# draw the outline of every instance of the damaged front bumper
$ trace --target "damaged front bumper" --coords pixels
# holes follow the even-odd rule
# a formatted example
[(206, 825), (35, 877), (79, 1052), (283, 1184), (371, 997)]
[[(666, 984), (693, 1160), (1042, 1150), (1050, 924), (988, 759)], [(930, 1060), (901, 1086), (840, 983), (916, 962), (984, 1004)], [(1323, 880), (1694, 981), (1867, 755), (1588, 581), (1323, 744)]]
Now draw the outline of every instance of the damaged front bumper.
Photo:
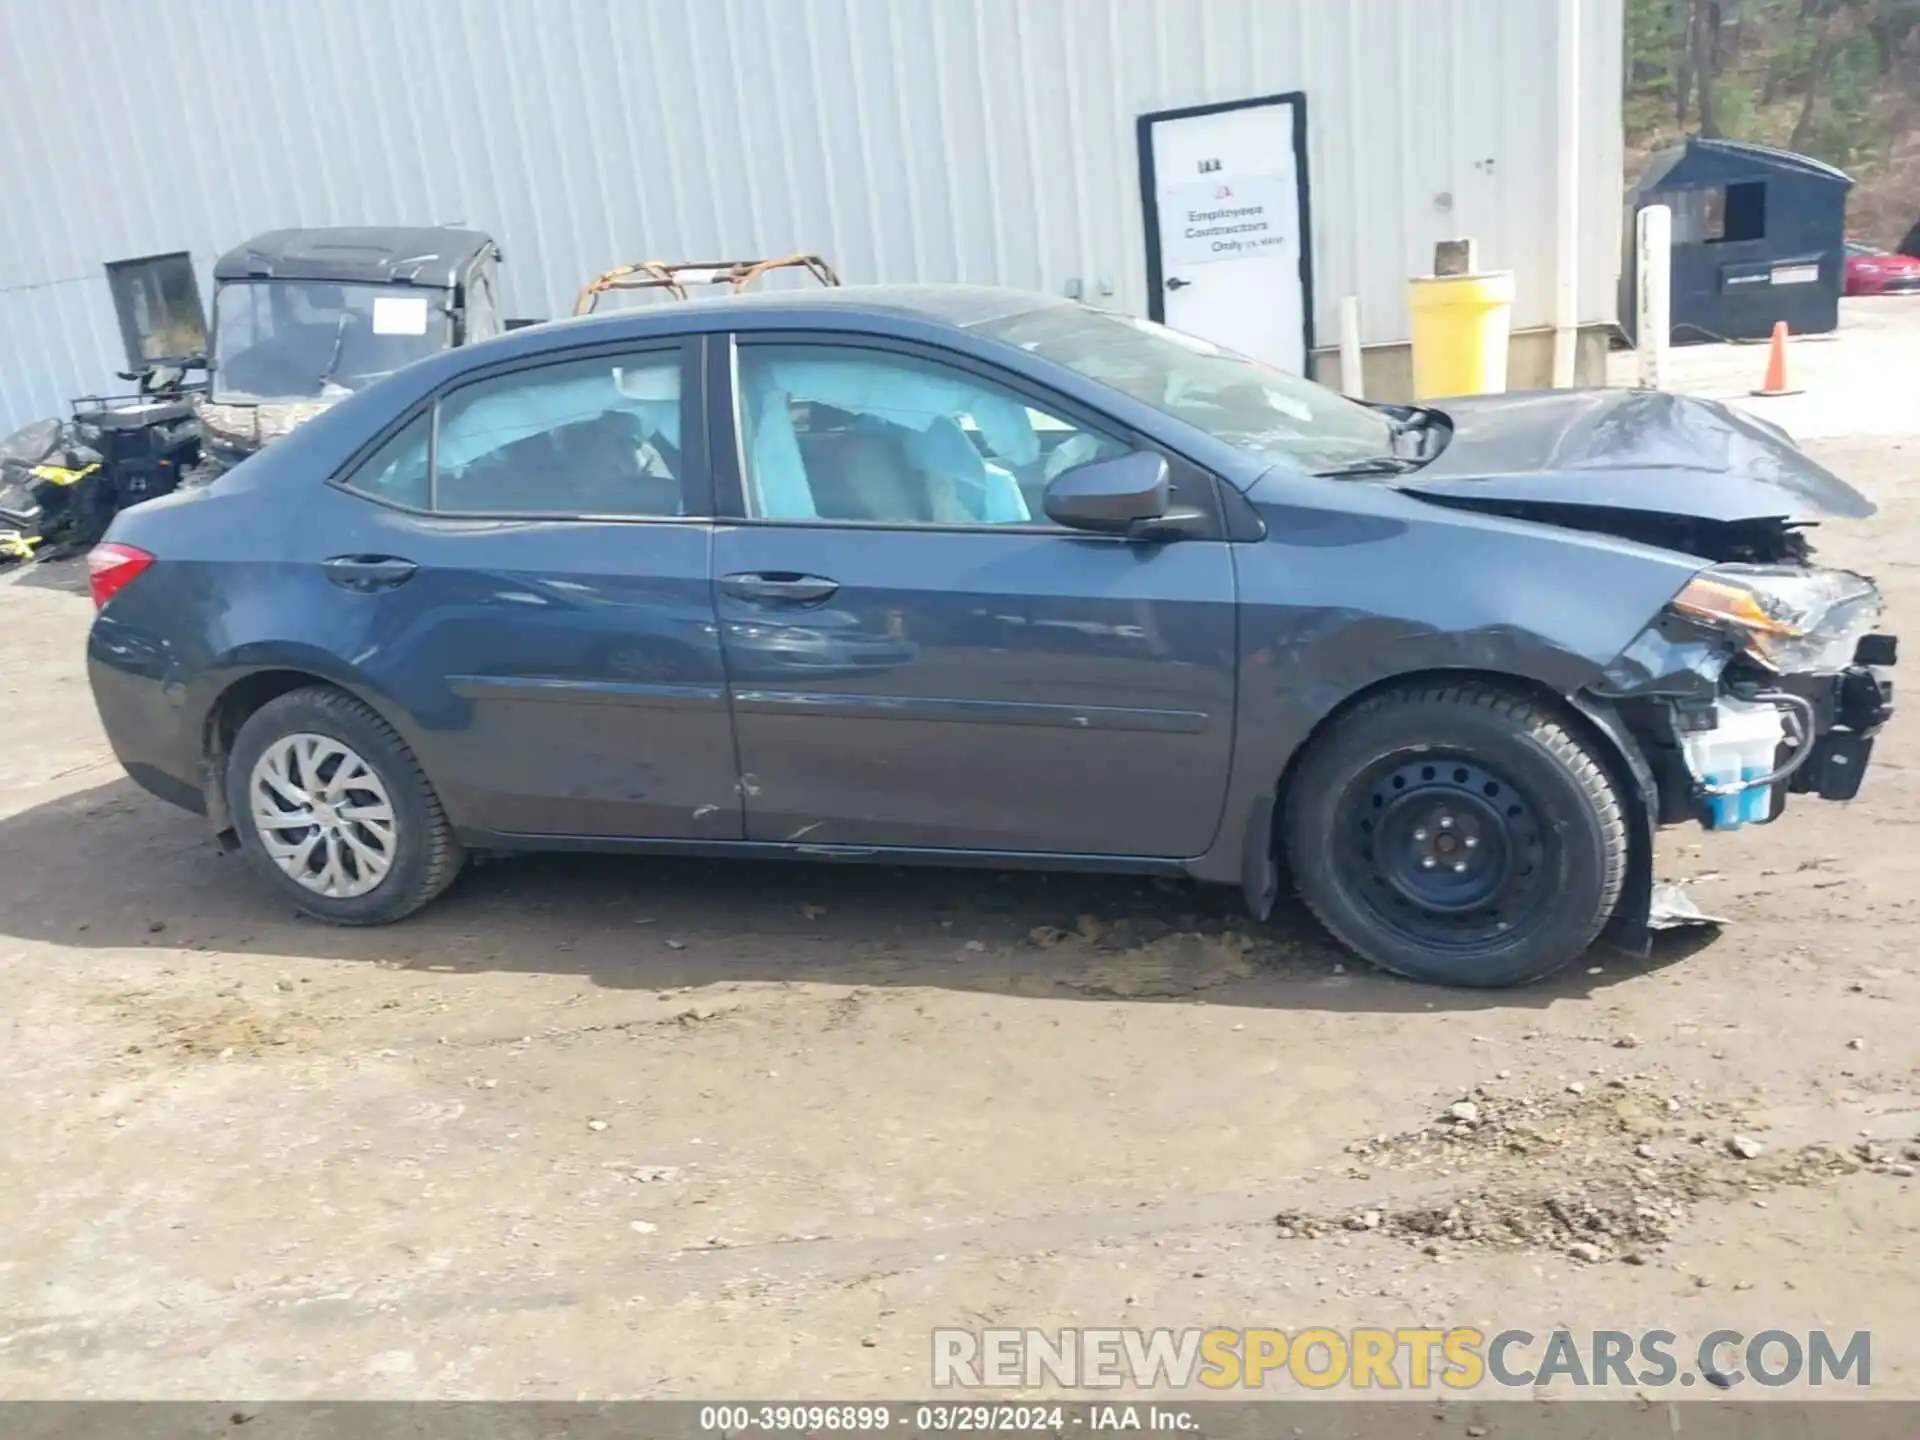
[(1890, 672), (1897, 659), (1897, 640), (1889, 634), (1871, 633), (1859, 639), (1853, 665), (1836, 674), (1792, 675), (1780, 677), (1780, 690), (1800, 697), (1813, 712), (1813, 736), (1803, 762), (1776, 788), (1769, 819), (1784, 807), (1786, 792), (1811, 793), (1830, 800), (1852, 800), (1861, 787), (1877, 733), (1894, 712), (1894, 685)]
[(1576, 701), (1622, 750), (1635, 783), (1646, 852), (1610, 933), (1615, 942), (1644, 953), (1652, 898), (1651, 853), (1654, 828), (1694, 822), (1715, 831), (1777, 819), (1795, 793), (1846, 801), (1859, 794), (1878, 733), (1893, 713), (1897, 640), (1877, 628), (1883, 610), (1879, 592), (1859, 576), (1843, 576), (1852, 586), (1818, 621), (1769, 648), (1726, 618), (1670, 605)]
[(1810, 794), (1829, 800), (1852, 800), (1861, 788), (1877, 734), (1893, 713), (1894, 636), (1872, 633), (1859, 639), (1852, 664), (1839, 671), (1784, 674), (1726, 684), (1711, 706), (1674, 705), (1670, 715), (1678, 743), (1671, 747), (1663, 783), (1662, 823), (1677, 823), (1692, 819), (1715, 831), (1774, 820), (1785, 809), (1789, 794)]
[(1726, 566), (1705, 570), (1605, 671), (1590, 693), (1617, 711), (1652, 772), (1657, 789), (1656, 824), (1696, 821), (1713, 830), (1773, 820), (1794, 792), (1844, 800), (1858, 794), (1875, 737), (1892, 713), (1897, 640), (1876, 630), (1884, 605), (1872, 582), (1847, 572), (1782, 567)]

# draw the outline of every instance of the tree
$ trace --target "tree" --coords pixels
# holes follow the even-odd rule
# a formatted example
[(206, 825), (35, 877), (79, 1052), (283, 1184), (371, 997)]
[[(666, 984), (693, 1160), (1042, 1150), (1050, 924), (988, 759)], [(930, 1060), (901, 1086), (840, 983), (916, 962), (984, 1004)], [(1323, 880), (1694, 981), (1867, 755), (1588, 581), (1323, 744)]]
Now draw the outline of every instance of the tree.
[(1814, 115), (1822, 81), (1827, 72), (1833, 53), (1832, 38), (1823, 25), (1817, 36), (1805, 76), (1802, 103), (1787, 148), (1796, 151), (1803, 151), (1809, 142)]
[[(1920, 0), (1625, 0), (1627, 77), (1626, 122), (1633, 144), (1655, 144), (1688, 131), (1782, 144), (1840, 165), (1866, 164), (1905, 152), (1915, 116), (1920, 116)], [(1911, 197), (1911, 182), (1903, 171), (1902, 194)]]
[(1689, 23), (1689, 46), (1692, 70), (1699, 100), (1699, 135), (1708, 138), (1721, 138), (1716, 114), (1715, 94), (1721, 55), (1719, 40), (1721, 10), (1718, 0), (1691, 0)]

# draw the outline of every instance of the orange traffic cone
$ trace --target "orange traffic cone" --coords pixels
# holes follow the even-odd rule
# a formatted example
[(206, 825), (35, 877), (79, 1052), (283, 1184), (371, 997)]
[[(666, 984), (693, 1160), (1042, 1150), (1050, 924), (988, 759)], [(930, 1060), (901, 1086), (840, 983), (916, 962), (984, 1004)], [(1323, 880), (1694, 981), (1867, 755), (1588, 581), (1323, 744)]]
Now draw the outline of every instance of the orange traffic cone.
[(1772, 397), (1803, 393), (1799, 387), (1789, 387), (1787, 375), (1787, 349), (1789, 330), (1786, 321), (1777, 321), (1772, 329), (1768, 362), (1762, 386), (1750, 392), (1753, 396)]

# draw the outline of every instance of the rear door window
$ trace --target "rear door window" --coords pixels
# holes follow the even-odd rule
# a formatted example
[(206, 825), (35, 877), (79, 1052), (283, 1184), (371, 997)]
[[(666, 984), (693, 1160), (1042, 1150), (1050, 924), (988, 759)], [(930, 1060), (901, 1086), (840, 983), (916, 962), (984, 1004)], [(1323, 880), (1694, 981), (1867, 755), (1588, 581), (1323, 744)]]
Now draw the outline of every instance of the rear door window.
[(678, 518), (710, 514), (705, 475), (683, 457), (683, 353), (677, 347), (561, 360), (490, 376), (450, 390), (389, 437), (339, 481), (346, 489), (403, 508), (459, 515), (604, 518)]
[(689, 514), (681, 460), (681, 356), (675, 350), (593, 357), (514, 371), (464, 386), (441, 399), (434, 459), (434, 510), (451, 513), (672, 517)]

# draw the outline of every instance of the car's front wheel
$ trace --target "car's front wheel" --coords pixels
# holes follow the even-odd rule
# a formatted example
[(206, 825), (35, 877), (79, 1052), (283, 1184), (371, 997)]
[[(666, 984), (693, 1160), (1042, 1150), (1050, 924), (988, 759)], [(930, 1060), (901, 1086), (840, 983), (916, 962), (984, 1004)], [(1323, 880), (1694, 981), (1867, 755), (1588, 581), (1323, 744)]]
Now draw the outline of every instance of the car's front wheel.
[(268, 883), (308, 915), (340, 924), (382, 924), (402, 919), (437, 896), (452, 881), (464, 858), (428, 778), (401, 737), (372, 709), (342, 691), (316, 686), (284, 694), (261, 707), (241, 727), (230, 753), (226, 781), (230, 812), (244, 853)]
[(1560, 717), (1525, 699), (1476, 682), (1393, 689), (1365, 700), (1312, 745), (1289, 788), (1284, 830), (1289, 863), (1299, 894), (1337, 939), (1375, 965), (1416, 979), (1461, 986), (1502, 987), (1538, 980), (1576, 959), (1596, 938), (1616, 904), (1627, 872), (1628, 848), (1624, 814), (1606, 763)]

